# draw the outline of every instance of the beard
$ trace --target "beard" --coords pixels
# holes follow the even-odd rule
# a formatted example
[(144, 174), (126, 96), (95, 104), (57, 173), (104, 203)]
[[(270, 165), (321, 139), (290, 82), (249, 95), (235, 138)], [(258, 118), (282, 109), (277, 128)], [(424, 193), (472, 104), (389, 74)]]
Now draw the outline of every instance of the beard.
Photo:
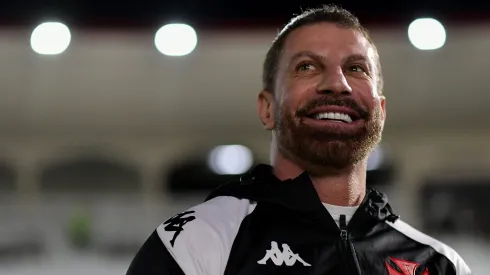
[[(373, 149), (378, 145), (381, 140), (383, 124), (381, 107), (378, 106), (370, 112), (351, 99), (320, 98), (311, 101), (304, 107), (298, 110), (293, 114), (285, 108), (276, 112), (276, 126), (274, 130), (277, 136), (278, 149), (287, 157), (298, 160), (307, 165), (312, 165), (316, 167), (327, 167), (339, 170), (358, 163), (367, 158)], [(322, 128), (314, 127), (305, 123), (304, 120), (311, 109), (322, 106), (343, 106), (348, 107), (356, 111), (364, 121), (357, 129), (350, 131), (343, 131), (329, 127)]]

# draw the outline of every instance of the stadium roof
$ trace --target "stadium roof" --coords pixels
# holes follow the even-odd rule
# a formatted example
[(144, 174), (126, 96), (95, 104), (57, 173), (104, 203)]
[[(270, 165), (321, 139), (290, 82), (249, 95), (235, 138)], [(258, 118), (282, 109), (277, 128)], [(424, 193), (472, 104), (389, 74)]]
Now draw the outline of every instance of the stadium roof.
[[(180, 0), (176, 1), (154, 0), (139, 1), (131, 0), (124, 1), (108, 0), (53, 0), (49, 1), (29, 0), (16, 0), (2, 6), (0, 10), (0, 26), (30, 26), (39, 22), (52, 19), (61, 20), (73, 26), (97, 28), (152, 28), (171, 21), (184, 21), (195, 25), (199, 28), (237, 28), (276, 27), (283, 24), (290, 16), (299, 12), (304, 9), (318, 6), (329, 2), (321, 1), (243, 1), (221, 0)], [(490, 1), (469, 0), (465, 1), (457, 0), (408, 0), (386, 1), (375, 0), (371, 1), (347, 0), (334, 2), (352, 11), (361, 18), (362, 22), (367, 24), (390, 25), (405, 24), (417, 17), (426, 16), (435, 17), (448, 23), (463, 23), (486, 20), (490, 20)]]

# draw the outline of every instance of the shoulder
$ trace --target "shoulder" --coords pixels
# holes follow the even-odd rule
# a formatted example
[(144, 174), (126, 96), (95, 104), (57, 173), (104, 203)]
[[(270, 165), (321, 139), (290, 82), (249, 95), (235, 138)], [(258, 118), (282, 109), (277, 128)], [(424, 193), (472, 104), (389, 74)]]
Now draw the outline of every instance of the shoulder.
[(230, 251), (243, 219), (254, 210), (255, 204), (246, 199), (239, 199), (234, 197), (222, 196), (217, 197), (195, 206), (175, 215), (164, 222), (157, 228), (157, 232), (164, 245), (179, 265), (187, 275), (198, 274), (222, 274), (226, 265)]
[(462, 258), (454, 249), (442, 242), (421, 232), (400, 219), (399, 219), (393, 223), (391, 222), (385, 222), (399, 232), (403, 234), (409, 238), (417, 242), (431, 247), (437, 252), (445, 256), (455, 267), (457, 275), (468, 275), (472, 274), (468, 266)]
[(186, 243), (189, 238), (199, 238), (203, 236), (218, 238), (223, 241), (227, 241), (227, 237), (235, 235), (243, 219), (252, 212), (256, 204), (246, 199), (240, 199), (229, 196), (217, 197), (195, 206), (175, 215), (164, 222), (157, 228), (157, 232), (162, 239), (164, 243), (170, 247), (178, 247), (178, 242)]

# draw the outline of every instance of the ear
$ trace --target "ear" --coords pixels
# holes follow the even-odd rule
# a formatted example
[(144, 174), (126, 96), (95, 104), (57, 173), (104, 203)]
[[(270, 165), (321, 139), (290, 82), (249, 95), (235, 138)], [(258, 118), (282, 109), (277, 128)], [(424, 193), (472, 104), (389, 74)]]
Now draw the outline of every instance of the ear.
[(257, 103), (258, 105), (258, 113), (263, 126), (266, 130), (270, 130), (274, 129), (275, 125), (275, 113), (274, 96), (270, 92), (266, 90), (262, 90), (258, 95)]
[(385, 96), (380, 96), (380, 103), (382, 111), (382, 115), (383, 123), (386, 119), (386, 100)]

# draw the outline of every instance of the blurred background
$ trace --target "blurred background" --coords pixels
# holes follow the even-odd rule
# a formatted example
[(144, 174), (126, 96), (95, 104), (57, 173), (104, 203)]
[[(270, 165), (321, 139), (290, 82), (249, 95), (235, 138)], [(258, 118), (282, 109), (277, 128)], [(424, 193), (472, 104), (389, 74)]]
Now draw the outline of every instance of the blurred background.
[[(290, 17), (304, 9), (326, 3), (318, 1), (191, 1), (49, 1), (19, 0), (1, 3), (0, 12), (0, 275), (124, 274), (136, 251), (157, 226), (176, 212), (201, 202), (213, 187), (239, 176), (255, 164), (269, 161), (269, 133), (262, 129), (256, 113), (256, 95), (260, 91), (262, 62), (275, 35)], [(490, 254), (490, 141), (488, 70), (490, 66), (490, 5), (488, 1), (351, 1), (335, 2), (354, 12), (369, 29), (378, 47), (385, 76), (388, 118), (383, 142), (370, 158), (368, 184), (387, 193), (395, 210), (409, 223), (454, 247), (478, 275), (488, 274)]]

